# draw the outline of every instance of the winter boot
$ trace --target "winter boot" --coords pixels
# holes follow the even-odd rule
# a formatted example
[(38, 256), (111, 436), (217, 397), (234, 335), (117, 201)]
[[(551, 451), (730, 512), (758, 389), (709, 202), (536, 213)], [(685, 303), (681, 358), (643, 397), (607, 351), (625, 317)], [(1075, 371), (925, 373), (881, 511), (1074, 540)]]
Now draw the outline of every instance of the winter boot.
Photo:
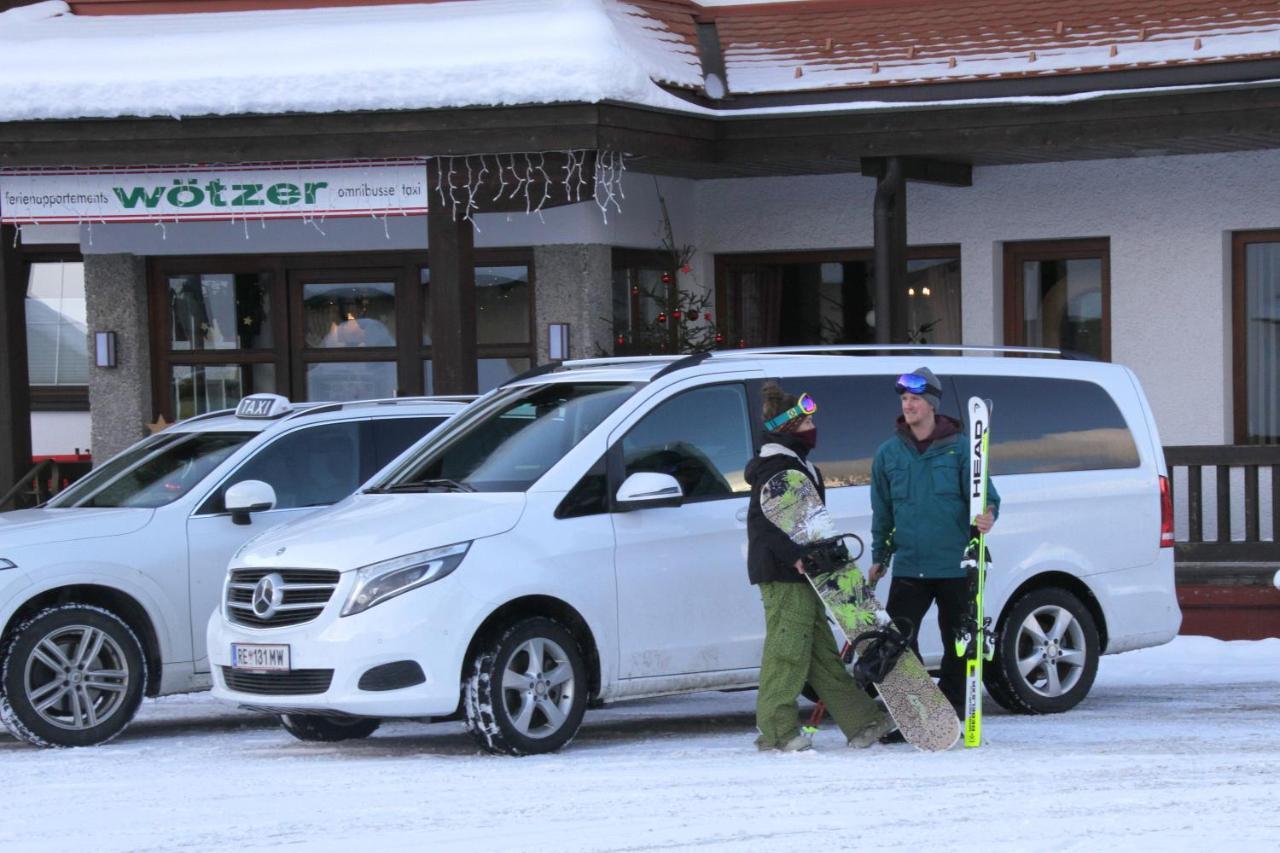
[(896, 731), (897, 725), (889, 714), (884, 713), (877, 719), (869, 723), (848, 739), (848, 747), (861, 749), (867, 748), (881, 741), (882, 737)]

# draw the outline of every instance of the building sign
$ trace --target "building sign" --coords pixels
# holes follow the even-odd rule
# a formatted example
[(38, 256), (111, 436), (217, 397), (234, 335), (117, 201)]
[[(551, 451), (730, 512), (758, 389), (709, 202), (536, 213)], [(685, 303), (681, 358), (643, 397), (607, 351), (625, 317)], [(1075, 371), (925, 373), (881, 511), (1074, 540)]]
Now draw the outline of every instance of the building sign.
[(132, 222), (315, 218), (425, 214), (427, 210), (426, 159), (400, 159), (323, 162), (262, 163), (179, 167), (0, 169), (0, 221), (8, 224)]

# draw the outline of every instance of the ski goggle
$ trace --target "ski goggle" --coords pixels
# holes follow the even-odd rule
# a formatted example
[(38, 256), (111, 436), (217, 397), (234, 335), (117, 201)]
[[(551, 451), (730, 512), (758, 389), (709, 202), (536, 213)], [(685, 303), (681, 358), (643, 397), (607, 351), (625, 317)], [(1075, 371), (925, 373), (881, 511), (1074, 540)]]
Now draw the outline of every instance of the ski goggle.
[(813, 415), (817, 410), (817, 402), (807, 393), (803, 393), (795, 406), (766, 421), (765, 426), (766, 431), (773, 431), (790, 421), (794, 419)]
[(939, 389), (931, 386), (925, 378), (915, 374), (904, 374), (898, 377), (895, 387), (898, 394), (909, 393), (916, 395), (921, 395), (928, 391), (932, 391), (936, 394), (940, 393)]

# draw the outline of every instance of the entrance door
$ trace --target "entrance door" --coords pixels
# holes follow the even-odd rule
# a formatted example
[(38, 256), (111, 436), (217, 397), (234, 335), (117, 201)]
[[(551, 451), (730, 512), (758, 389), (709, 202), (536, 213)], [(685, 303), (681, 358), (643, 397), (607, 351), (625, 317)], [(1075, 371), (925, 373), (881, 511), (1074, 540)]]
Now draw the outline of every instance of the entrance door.
[(397, 267), (383, 269), (328, 269), (321, 271), (300, 270), (290, 273), (291, 337), (293, 384), (297, 398), (315, 401), (337, 401), (384, 398), (419, 392), (412, 384), (412, 377), (400, 375), (397, 346), (411, 288), (397, 287), (403, 272)]
[(620, 675), (624, 678), (656, 677), (759, 667), (764, 631), (763, 609), (757, 591), (748, 583), (746, 573), (746, 513), (750, 492), (742, 472), (753, 454), (746, 391), (741, 382), (694, 388), (676, 394), (615, 436), (612, 451), (625, 476), (641, 471), (674, 475), (685, 492), (682, 506), (613, 513), (619, 620)]

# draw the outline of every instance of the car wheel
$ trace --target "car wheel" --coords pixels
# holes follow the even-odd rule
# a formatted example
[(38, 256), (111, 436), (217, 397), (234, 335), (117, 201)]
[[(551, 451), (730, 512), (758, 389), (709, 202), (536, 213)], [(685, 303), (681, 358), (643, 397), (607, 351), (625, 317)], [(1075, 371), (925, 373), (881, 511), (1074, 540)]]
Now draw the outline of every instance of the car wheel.
[(14, 736), (36, 745), (66, 747), (102, 744), (119, 734), (134, 717), (142, 698), (147, 675), (142, 645), (130, 627), (118, 615), (96, 606), (73, 604), (45, 609), (19, 626), (14, 632), (0, 666), (0, 719)]
[(582, 654), (575, 639), (562, 625), (549, 619), (538, 617), (520, 621), (480, 648), (473, 660), (470, 674), (464, 685), (464, 703), (467, 729), (487, 751), (511, 755), (538, 754), (559, 750), (576, 734), (584, 715), (587, 698), (587, 680)]
[(334, 742), (366, 738), (373, 734), (381, 725), (381, 720), (376, 718), (351, 717), (339, 715), (284, 714), (279, 717), (282, 726), (291, 734), (302, 741), (317, 742)]
[(1036, 714), (1064, 712), (1076, 706), (1088, 694), (1096, 675), (1101, 644), (1092, 614), (1074, 594), (1056, 587), (1030, 591), (1016, 600), (1009, 610), (1000, 630), (996, 657), (991, 667), (992, 695), (1001, 706), (1020, 712)]

